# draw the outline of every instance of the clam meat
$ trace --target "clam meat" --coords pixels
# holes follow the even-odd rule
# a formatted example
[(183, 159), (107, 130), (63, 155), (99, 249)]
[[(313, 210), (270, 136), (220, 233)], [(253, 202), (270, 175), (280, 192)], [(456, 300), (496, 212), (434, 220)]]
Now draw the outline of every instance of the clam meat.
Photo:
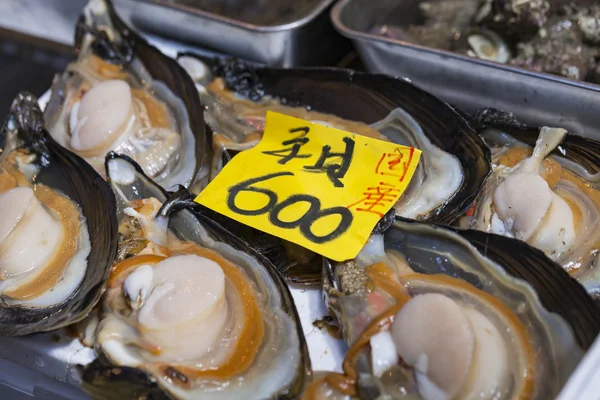
[[(324, 288), (329, 306), (339, 323), (350, 348), (343, 364), (343, 374), (331, 373), (309, 385), (306, 398), (337, 398), (343, 395), (364, 399), (384, 398), (447, 399), (546, 399), (555, 397), (600, 330), (600, 312), (584, 289), (558, 266), (538, 251), (516, 240), (473, 231), (464, 232), (406, 220), (398, 220), (382, 235), (374, 235), (355, 260), (335, 264), (325, 263)], [(518, 252), (518, 258), (507, 255), (507, 249)]]
[(51, 134), (58, 143), (81, 156), (93, 166), (99, 173), (104, 174), (104, 156), (112, 150), (131, 156), (139, 163), (147, 174), (166, 187), (178, 184), (190, 186), (202, 165), (206, 148), (204, 126), (199, 100), (191, 80), (177, 63), (162, 54), (126, 27), (116, 14), (109, 0), (91, 0), (86, 7), (77, 27), (76, 43), (77, 47), (77, 60), (69, 64), (63, 75), (56, 78), (52, 90), (52, 96), (46, 111), (46, 123)]
[(0, 158), (0, 313), (0, 335), (19, 335), (52, 330), (84, 318), (101, 295), (116, 249), (116, 241), (111, 239), (116, 233), (116, 212), (114, 195), (98, 174), (81, 159), (68, 152), (55, 143), (43, 129), (43, 118), (35, 97), (22, 92), (15, 100), (2, 134), (4, 143)]
[[(600, 193), (598, 183), (599, 164), (596, 152), (600, 148), (600, 144), (592, 140), (568, 134), (565, 129), (542, 127), (533, 149), (519, 138), (495, 129), (489, 129), (482, 134), (493, 150), (493, 174), (478, 198), (471, 216), (461, 220), (464, 224), (475, 229), (520, 239), (541, 250), (579, 280), (592, 291), (600, 290), (600, 279), (598, 263), (598, 252), (600, 248)], [(535, 129), (526, 133), (529, 138), (535, 137)], [(559, 151), (557, 155), (550, 155), (555, 149)]]
[[(122, 396), (130, 395), (133, 385), (120, 389), (117, 380), (130, 381), (133, 374), (146, 374), (146, 390), (179, 399), (212, 398), (218, 399), (241, 398), (247, 392), (257, 399), (296, 395), (302, 391), (309, 366), (304, 340), (289, 292), (272, 266), (262, 263), (252, 254), (246, 253), (226, 243), (213, 240), (204, 226), (190, 211), (169, 211), (166, 202), (161, 211), (172, 216), (157, 215), (163, 204), (154, 195), (165, 201), (165, 193), (145, 176), (131, 160), (110, 153), (107, 162), (109, 180), (120, 197), (122, 221), (119, 228), (120, 248), (118, 262), (113, 267), (104, 298), (95, 340), (96, 349), (106, 364), (99, 360), (88, 366), (84, 373), (84, 386), (93, 396), (103, 396), (115, 389)], [(107, 377), (115, 367), (123, 373)]]

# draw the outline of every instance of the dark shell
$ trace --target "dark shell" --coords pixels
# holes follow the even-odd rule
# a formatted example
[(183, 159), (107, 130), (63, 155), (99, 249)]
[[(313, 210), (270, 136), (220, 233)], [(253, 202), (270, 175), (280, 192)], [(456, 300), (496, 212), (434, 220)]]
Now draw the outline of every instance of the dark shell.
[[(292, 385), (277, 395), (279, 399), (297, 398), (302, 392), (312, 373), (309, 354), (299, 318), (289, 289), (273, 265), (263, 256), (250, 247), (243, 241), (204, 214), (205, 208), (193, 201), (194, 196), (181, 185), (177, 192), (167, 192), (145, 175), (142, 169), (131, 158), (111, 152), (106, 156), (107, 173), (110, 183), (110, 175), (107, 162), (114, 159), (121, 159), (131, 164), (137, 172), (136, 180), (130, 187), (130, 193), (135, 195), (138, 199), (153, 197), (164, 203), (158, 214), (169, 217), (169, 229), (182, 239), (192, 240), (196, 236), (193, 225), (199, 223), (205, 228), (213, 239), (230, 244), (231, 246), (256, 258), (266, 269), (278, 288), (278, 294), (282, 302), (282, 307), (294, 321), (298, 329), (298, 335), (301, 352), (303, 370), (299, 372)], [(85, 389), (98, 398), (117, 399), (129, 398), (134, 395), (152, 399), (170, 399), (171, 397), (156, 384), (156, 380), (143, 371), (134, 368), (113, 366), (103, 357), (84, 367), (82, 374)], [(126, 205), (119, 199), (119, 214)], [(130, 380), (135, 385), (129, 385)]]
[(114, 194), (106, 182), (81, 158), (59, 146), (43, 128), (43, 115), (37, 103), (37, 97), (25, 92), (19, 94), (13, 103), (9, 116), (0, 135), (0, 142), (6, 149), (15, 145), (19, 148), (27, 148), (38, 155), (40, 171), (34, 182), (42, 183), (66, 195), (80, 207), (86, 219), (91, 245), (91, 250), (87, 260), (87, 270), (82, 282), (67, 300), (60, 304), (47, 308), (31, 308), (14, 305), (0, 304), (0, 335), (13, 336), (53, 330), (77, 322), (86, 316), (99, 299), (104, 289), (117, 250), (117, 233), (116, 206)]
[[(520, 123), (512, 113), (497, 110), (490, 108), (484, 108), (473, 115), (470, 121), (471, 125), (479, 132), (485, 129), (492, 128), (504, 131), (519, 140), (529, 145), (533, 148), (539, 135), (539, 128), (530, 126)], [(570, 133), (567, 134), (561, 143), (551, 154), (559, 157), (563, 157), (579, 164), (591, 174), (595, 174), (600, 172), (600, 142), (585, 137)]]
[[(154, 80), (161, 82), (169, 88), (173, 94), (182, 100), (187, 111), (191, 130), (195, 137), (195, 152), (196, 156), (194, 174), (194, 179), (200, 168), (207, 164), (212, 146), (212, 134), (206, 131), (203, 112), (197, 112), (203, 108), (194, 83), (185, 70), (173, 59), (165, 55), (126, 25), (116, 12), (111, 0), (102, 0), (106, 5), (111, 22), (124, 40), (120, 43), (116, 43), (110, 40), (106, 33), (86, 24), (84, 16), (80, 16), (76, 26), (74, 42), (75, 42), (75, 55), (79, 54), (85, 34), (91, 34), (94, 38), (91, 47), (94, 53), (105, 61), (117, 65), (127, 66), (137, 57)], [(60, 105), (51, 102), (46, 111), (47, 115), (55, 112)]]
[(543, 306), (548, 310), (556, 313), (565, 319), (573, 329), (578, 344), (585, 350), (589, 349), (600, 332), (600, 309), (582, 286), (556, 263), (547, 258), (543, 252), (532, 247), (521, 241), (497, 235), (493, 235), (474, 230), (456, 231), (459, 235), (466, 239), (488, 258), (500, 265), (511, 275), (529, 283), (538, 295)]
[[(404, 255), (411, 268), (416, 272), (426, 274), (441, 273), (465, 280), (478, 288), (481, 284), (475, 275), (465, 273), (453, 265), (452, 260), (435, 245), (434, 231), (439, 230), (447, 230), (455, 233), (476, 247), (479, 253), (499, 265), (510, 275), (526, 282), (534, 289), (545, 309), (561, 316), (572, 327), (577, 343), (585, 350), (589, 349), (600, 332), (600, 309), (582, 286), (556, 263), (551, 260), (541, 251), (534, 248), (519, 240), (474, 230), (463, 230), (451, 227), (425, 224), (397, 217), (396, 222), (383, 236), (386, 249), (392, 245)], [(416, 238), (428, 236), (428, 234), (410, 229), (415, 225), (429, 228), (431, 237), (427, 245), (417, 245)], [(326, 259), (324, 272), (326, 277), (336, 288), (335, 283), (332, 279), (332, 264)]]

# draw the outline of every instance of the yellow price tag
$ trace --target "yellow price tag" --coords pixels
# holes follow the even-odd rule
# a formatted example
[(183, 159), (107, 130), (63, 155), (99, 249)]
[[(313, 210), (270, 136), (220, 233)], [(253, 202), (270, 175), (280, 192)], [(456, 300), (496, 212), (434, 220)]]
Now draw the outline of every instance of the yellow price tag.
[(262, 231), (295, 243), (336, 261), (341, 261), (354, 258), (366, 242), (375, 225), (394, 204), (408, 186), (420, 158), (420, 150), (351, 133), (269, 111), (266, 117), (266, 127), (259, 145), (236, 155), (197, 197), (195, 201), (217, 212)]

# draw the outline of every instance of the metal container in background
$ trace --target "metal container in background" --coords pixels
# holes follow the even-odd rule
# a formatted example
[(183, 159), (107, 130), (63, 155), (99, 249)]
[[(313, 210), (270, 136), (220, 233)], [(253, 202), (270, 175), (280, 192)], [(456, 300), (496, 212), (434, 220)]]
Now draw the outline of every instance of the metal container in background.
[(492, 107), (515, 113), (521, 121), (534, 125), (550, 125), (564, 127), (576, 133), (600, 140), (600, 86), (584, 82), (575, 81), (549, 74), (533, 72), (520, 68), (476, 59), (450, 52), (421, 46), (368, 33), (376, 25), (388, 24), (405, 25), (416, 21), (419, 0), (342, 0), (331, 10), (331, 18), (334, 25), (341, 34), (353, 40), (367, 70), (407, 78), (419, 86), (467, 112), (472, 112), (483, 107)]
[[(320, 0), (315, 2), (315, 6), (304, 15), (293, 21), (265, 26), (255, 25), (212, 13), (174, 1), (160, 0), (115, 0), (116, 5), (125, 5), (131, 9), (130, 19), (135, 26), (142, 30), (214, 50), (220, 53), (228, 54), (248, 60), (267, 64), (273, 66), (284, 67), (318, 65), (331, 65), (340, 60), (351, 48), (349, 41), (337, 33), (331, 25), (329, 11), (334, 0)], [(246, 7), (253, 0), (235, 0)], [(291, 8), (298, 3), (294, 0), (288, 0)]]

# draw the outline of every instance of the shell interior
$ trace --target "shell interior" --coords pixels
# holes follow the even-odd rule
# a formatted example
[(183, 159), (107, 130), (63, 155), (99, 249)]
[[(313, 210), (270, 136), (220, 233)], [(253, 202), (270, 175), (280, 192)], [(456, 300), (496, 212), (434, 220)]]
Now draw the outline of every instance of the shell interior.
[(46, 110), (49, 131), (59, 143), (82, 156), (102, 174), (105, 154), (110, 150), (128, 154), (140, 162), (146, 172), (167, 188), (180, 183), (189, 187), (196, 178), (201, 179), (206, 172), (202, 167), (210, 149), (210, 137), (206, 134), (202, 113), (195, 112), (201, 105), (192, 81), (178, 64), (158, 51), (126, 26), (116, 14), (111, 2), (106, 0), (91, 0), (78, 23), (76, 33), (77, 60), (68, 66), (66, 72), (55, 80), (52, 97)]
[[(73, 215), (73, 219), (61, 220), (64, 228), (66, 221), (74, 223), (73, 230), (63, 233), (61, 237), (72, 246), (71, 257), (63, 260), (60, 252), (61, 257), (52, 259), (57, 268), (64, 268), (60, 276), (52, 278), (54, 287), (29, 300), (21, 301), (5, 299), (0, 308), (0, 334), (5, 335), (21, 335), (52, 330), (78, 321), (85, 317), (101, 296), (116, 252), (116, 237), (117, 229), (115, 197), (106, 182), (82, 159), (59, 146), (43, 129), (43, 118), (35, 97), (31, 94), (21, 93), (14, 102), (8, 119), (1, 134), (4, 150), (0, 159), (5, 161), (16, 151), (26, 150), (36, 160), (24, 167), (29, 180), (25, 185), (37, 185), (38, 200), (43, 192), (49, 196), (55, 204), (62, 204), (61, 208), (51, 208), (42, 200), (42, 205), (32, 217), (38, 218), (49, 212), (49, 216), (64, 215)], [(43, 233), (31, 225), (32, 233), (25, 232), (31, 239)], [(51, 220), (45, 219), (49, 234), (53, 232)], [(56, 210), (72, 210), (71, 214), (56, 214)], [(80, 232), (77, 238), (68, 236), (73, 232)], [(27, 254), (28, 259), (35, 259), (35, 254)], [(19, 221), (18, 229), (25, 229)], [(42, 222), (35, 222), (39, 228)], [(54, 240), (50, 235), (47, 240)]]
[[(517, 237), (542, 250), (586, 286), (590, 293), (597, 293), (600, 289), (600, 279), (597, 253), (600, 246), (600, 166), (597, 155), (600, 150), (600, 143), (590, 139), (569, 134), (557, 128), (531, 128), (520, 124), (505, 114), (492, 110), (482, 110), (477, 117), (481, 123), (481, 134), (492, 149), (495, 171), (478, 198), (472, 226), (474, 228)], [(525, 182), (530, 182), (522, 189), (532, 193), (521, 196), (512, 196), (513, 191)], [(532, 149), (535, 145), (534, 154), (538, 154), (543, 146), (546, 150), (538, 156), (531, 156)], [(538, 213), (541, 217), (540, 223), (533, 219)], [(549, 150), (553, 150), (549, 157), (543, 157)], [(532, 226), (537, 226), (535, 232), (529, 233)], [(506, 211), (506, 204), (512, 207)], [(532, 167), (535, 171), (529, 172)]]
[[(377, 318), (398, 305), (397, 301), (377, 288), (383, 283), (371, 280), (370, 271), (383, 261), (395, 271), (395, 277), (387, 277), (386, 281), (401, 280), (412, 297), (400, 310), (396, 317), (401, 325), (401, 315), (410, 303), (423, 295), (433, 293), (451, 299), (470, 315), (479, 315), (478, 320), (487, 320), (497, 331), (496, 339), (505, 342), (504, 350), (493, 352), (497, 358), (508, 350), (505, 361), (495, 363), (495, 368), (504, 364), (510, 373), (511, 379), (498, 386), (498, 394), (514, 396), (529, 391), (527, 381), (533, 376), (531, 398), (544, 399), (557, 394), (582, 356), (584, 350), (589, 348), (600, 330), (599, 310), (581, 286), (540, 252), (517, 240), (475, 231), (461, 231), (400, 219), (383, 235), (375, 235), (354, 262), (338, 264), (332, 269), (329, 263), (325, 264), (325, 286), (331, 308), (341, 322), (346, 340), (351, 344), (358, 340)], [(385, 377), (393, 375), (398, 361), (389, 357), (397, 351), (410, 362), (412, 356), (399, 346), (412, 340), (409, 350), (424, 344), (430, 328), (419, 334), (419, 326), (427, 326), (427, 315), (421, 311), (410, 318), (421, 315), (423, 320), (411, 322), (414, 326), (401, 328), (393, 327), (392, 336), (402, 333), (390, 347), (385, 331), (371, 339), (371, 363), (371, 367), (361, 367), (362, 373), (373, 374), (377, 377), (371, 387), (386, 391), (398, 386)], [(410, 393), (414, 393), (416, 384), (424, 398), (433, 398), (419, 373), (421, 367), (417, 366), (416, 382), (408, 380), (403, 387)], [(439, 324), (445, 314), (435, 317), (434, 324)], [(458, 362), (462, 353), (455, 353), (453, 360)], [(451, 344), (459, 339), (453, 333)], [(459, 348), (458, 342), (447, 349)], [(433, 344), (440, 339), (435, 334)], [(384, 368), (378, 367), (383, 362)]]
[[(252, 288), (258, 293), (258, 299), (264, 319), (264, 341), (260, 346), (253, 363), (248, 369), (233, 376), (217, 379), (184, 377), (186, 385), (177, 385), (172, 378), (158, 374), (150, 367), (158, 361), (125, 343), (116, 344), (101, 338), (112, 338), (118, 331), (113, 329), (118, 321), (111, 312), (101, 321), (97, 342), (98, 349), (112, 364), (123, 367), (123, 374), (127, 373), (127, 367), (136, 367), (135, 373), (144, 372), (150, 381), (156, 381), (154, 386), (149, 382), (145, 389), (163, 391), (162, 395), (168, 395), (180, 398), (195, 398), (201, 394), (215, 399), (237, 397), (245, 392), (259, 393), (261, 397), (277, 397), (294, 396), (302, 391), (310, 366), (303, 335), (289, 291), (269, 263), (261, 258), (234, 238), (226, 243), (214, 237), (227, 237), (229, 233), (216, 224), (206, 221), (186, 210), (173, 213), (169, 218), (169, 228), (179, 239), (194, 242), (206, 251), (213, 252), (239, 268), (252, 284)], [(167, 200), (165, 192), (147, 178), (131, 160), (111, 153), (106, 162), (109, 179), (119, 199), (121, 211), (133, 200), (153, 197), (163, 202)], [(107, 369), (97, 363), (85, 372), (86, 385), (106, 384), (109, 391), (113, 384), (123, 378), (119, 376), (106, 376)], [(181, 360), (170, 367), (180, 369)], [(90, 391), (104, 391), (97, 387), (90, 387)], [(137, 274), (141, 267), (132, 272)], [(191, 388), (186, 384), (191, 381)]]

